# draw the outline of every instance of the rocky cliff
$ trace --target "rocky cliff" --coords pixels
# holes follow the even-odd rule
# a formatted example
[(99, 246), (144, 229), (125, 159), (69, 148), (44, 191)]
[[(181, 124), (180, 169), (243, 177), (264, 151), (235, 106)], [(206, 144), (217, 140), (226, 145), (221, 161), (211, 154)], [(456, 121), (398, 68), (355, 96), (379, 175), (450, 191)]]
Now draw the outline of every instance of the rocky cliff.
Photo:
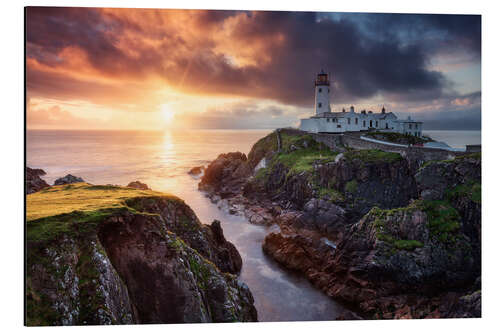
[(366, 318), (480, 317), (480, 290), (481, 170), (480, 154), (464, 155), (451, 160), (421, 162), (419, 167), (399, 154), (375, 150), (354, 150), (343, 147), (340, 151), (332, 151), (308, 135), (291, 131), (281, 131), (272, 133), (255, 144), (247, 157), (240, 153), (223, 154), (208, 166), (200, 186), (219, 206), (237, 214), (245, 214), (253, 223), (278, 224), (280, 228), (266, 237), (263, 246), (265, 252), (285, 267), (302, 273), (316, 286), (331, 296), (351, 304)]
[(27, 167), (26, 170), (26, 194), (30, 194), (41, 190), (49, 186), (44, 180), (39, 177), (42, 176), (46, 174), (44, 170), (40, 169), (34, 169)]
[(241, 270), (241, 257), (233, 245), (225, 240), (219, 221), (210, 225), (201, 224), (191, 209), (180, 199), (157, 192), (117, 186), (102, 186), (79, 183), (70, 185), (54, 186), (27, 196), (27, 247), (26, 320), (28, 325), (72, 325), (95, 324), (162, 323), (256, 321), (257, 315), (250, 289), (233, 275)]

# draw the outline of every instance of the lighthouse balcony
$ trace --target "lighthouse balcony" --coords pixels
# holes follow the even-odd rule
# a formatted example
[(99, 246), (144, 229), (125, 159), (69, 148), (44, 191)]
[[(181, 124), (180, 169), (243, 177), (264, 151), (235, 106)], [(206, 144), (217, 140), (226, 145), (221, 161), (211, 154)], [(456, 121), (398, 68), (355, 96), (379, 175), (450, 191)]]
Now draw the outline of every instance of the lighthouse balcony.
[(320, 86), (318, 85), (326, 86), (330, 86), (330, 81), (320, 80), (316, 79), (318, 80), (315, 80), (315, 86)]

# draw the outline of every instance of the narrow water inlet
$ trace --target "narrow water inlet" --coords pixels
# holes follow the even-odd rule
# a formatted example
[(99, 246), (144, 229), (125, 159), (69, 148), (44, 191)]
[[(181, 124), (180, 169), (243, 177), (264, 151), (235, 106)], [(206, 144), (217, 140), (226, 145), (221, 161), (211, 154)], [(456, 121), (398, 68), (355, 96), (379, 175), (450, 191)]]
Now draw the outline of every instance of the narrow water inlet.
[[(204, 223), (216, 219), (220, 220), (223, 228), (225, 237), (235, 245), (242, 256), (243, 266), (239, 278), (248, 285), (255, 299), (255, 305), (258, 311), (259, 321), (295, 321), (334, 320), (345, 310), (343, 306), (314, 287), (307, 279), (284, 268), (263, 253), (262, 246), (266, 234), (277, 230), (276, 226), (269, 227), (252, 224), (243, 216), (229, 214), (221, 210), (200, 192), (197, 200), (188, 203)], [(196, 199), (191, 195), (190, 199)]]

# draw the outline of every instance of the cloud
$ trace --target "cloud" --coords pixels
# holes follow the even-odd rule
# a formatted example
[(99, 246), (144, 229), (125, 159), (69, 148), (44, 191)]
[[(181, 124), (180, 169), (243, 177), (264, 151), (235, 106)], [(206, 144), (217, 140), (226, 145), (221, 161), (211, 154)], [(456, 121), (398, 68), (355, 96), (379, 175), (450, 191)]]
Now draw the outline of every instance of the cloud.
[[(438, 98), (453, 88), (440, 71), (427, 69), (431, 48), (434, 53), (454, 45), (468, 52), (480, 52), (480, 17), (453, 15), (371, 15), (369, 20), (358, 14), (345, 14), (338, 19), (322, 18), (315, 13), (287, 12), (189, 11), (142, 9), (49, 8), (30, 7), (27, 11), (27, 58), (47, 67), (38, 66), (38, 75), (30, 75), (28, 87), (29, 93), (66, 97), (68, 90), (83, 86), (90, 100), (95, 95), (123, 96), (112, 85), (97, 83), (94, 88), (83, 76), (90, 75), (106, 80), (144, 82), (152, 78), (160, 79), (164, 84), (189, 94), (226, 95), (271, 99), (284, 104), (300, 106), (312, 105), (312, 81), (316, 72), (322, 67), (332, 72), (335, 85), (333, 97), (338, 102), (352, 102), (382, 94), (388, 94), (401, 100), (409, 98), (423, 99)], [(60, 73), (61, 77), (51, 81), (51, 91), (43, 88), (53, 72)], [(415, 38), (423, 30), (429, 38)]]
[(443, 96), (442, 98), (428, 102), (418, 102), (406, 105), (400, 112), (396, 112), (401, 118), (410, 115), (414, 118), (424, 122), (424, 129), (431, 130), (481, 130), (481, 91), (468, 94)]
[(267, 105), (254, 101), (242, 101), (244, 102), (228, 103), (216, 107), (212, 107), (203, 112), (188, 112), (177, 115), (172, 126), (179, 127), (187, 126), (191, 128), (218, 129), (247, 129), (264, 128), (264, 129), (296, 125), (300, 114), (308, 111), (301, 108), (293, 107), (279, 107), (275, 105)]
[(34, 103), (28, 100), (27, 107), (27, 118), (26, 120), (28, 129), (52, 129), (73, 128), (76, 123), (80, 129), (91, 129), (104, 125), (103, 119), (79, 117), (57, 105), (45, 108), (41, 107)]

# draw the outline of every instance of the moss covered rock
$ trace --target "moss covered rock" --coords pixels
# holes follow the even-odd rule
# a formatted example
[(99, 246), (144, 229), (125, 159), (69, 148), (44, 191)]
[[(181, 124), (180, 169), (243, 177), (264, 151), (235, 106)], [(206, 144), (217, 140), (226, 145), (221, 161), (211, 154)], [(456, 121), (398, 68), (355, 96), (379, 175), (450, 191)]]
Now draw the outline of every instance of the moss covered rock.
[[(386, 210), (375, 207), (357, 223), (352, 226), (338, 245), (335, 259), (337, 267), (337, 283), (350, 287), (355, 296), (355, 289), (372, 288), (391, 293), (409, 292), (417, 290), (446, 288), (463, 286), (474, 281), (480, 271), (480, 258), (474, 254), (471, 240), (462, 232), (460, 216), (452, 206), (445, 202), (436, 202), (416, 201), (406, 207)], [(352, 275), (346, 272), (355, 272), (356, 279), (351, 281)], [(360, 284), (360, 279), (366, 282)]]

